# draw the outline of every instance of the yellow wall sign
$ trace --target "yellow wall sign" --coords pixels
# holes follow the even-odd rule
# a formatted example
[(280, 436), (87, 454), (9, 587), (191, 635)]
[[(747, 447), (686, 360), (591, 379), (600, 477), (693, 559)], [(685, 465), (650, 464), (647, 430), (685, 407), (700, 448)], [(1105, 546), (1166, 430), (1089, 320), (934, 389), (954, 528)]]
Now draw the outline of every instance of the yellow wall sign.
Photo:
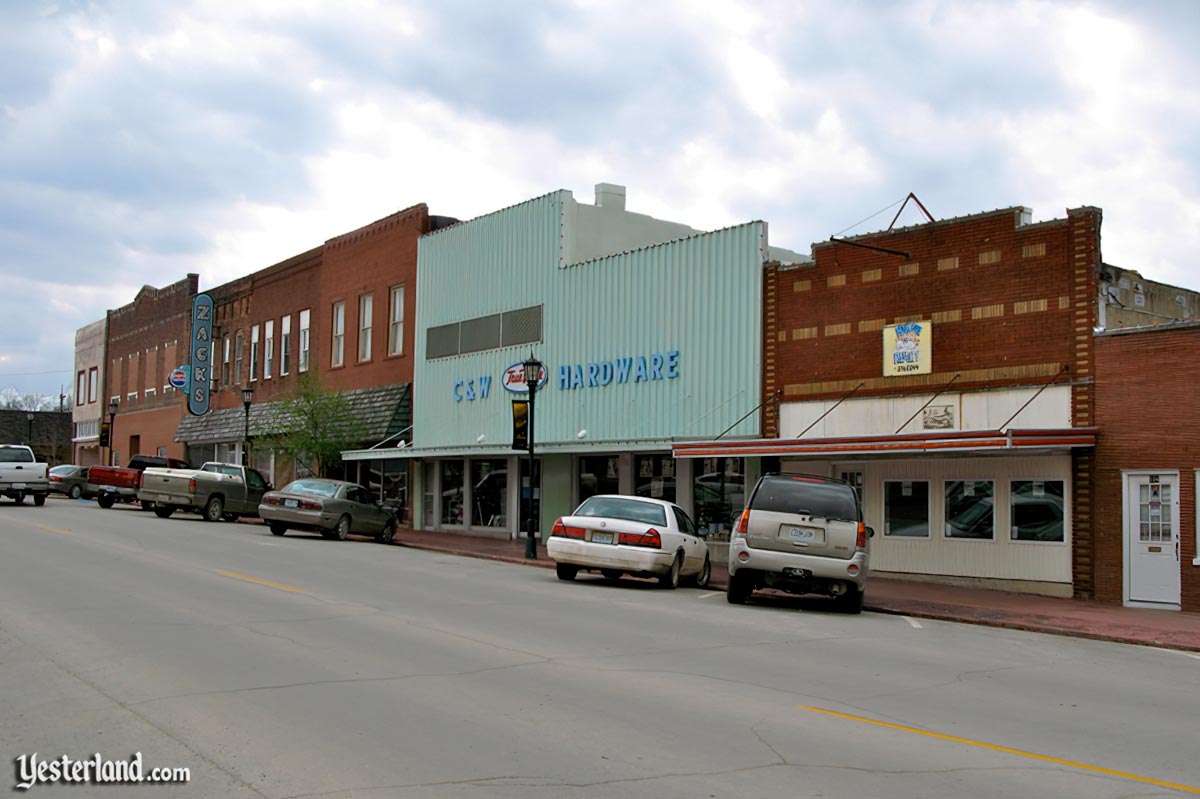
[(928, 320), (887, 326), (883, 328), (883, 376), (898, 376), (930, 373), (932, 364), (932, 325)]

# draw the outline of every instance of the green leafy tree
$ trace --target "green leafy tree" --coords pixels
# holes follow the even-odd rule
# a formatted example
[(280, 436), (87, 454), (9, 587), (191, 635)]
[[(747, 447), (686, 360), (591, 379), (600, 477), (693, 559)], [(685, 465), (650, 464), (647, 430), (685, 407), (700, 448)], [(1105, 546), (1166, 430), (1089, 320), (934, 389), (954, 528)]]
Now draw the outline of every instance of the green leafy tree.
[(278, 452), (287, 456), (297, 463), (309, 463), (315, 474), (325, 476), (340, 460), (341, 452), (358, 446), (365, 437), (365, 428), (356, 417), (348, 400), (340, 394), (321, 387), (313, 372), (302, 375), (293, 391), (284, 399), (275, 404), (269, 421), (270, 429), (276, 432), (261, 439)]

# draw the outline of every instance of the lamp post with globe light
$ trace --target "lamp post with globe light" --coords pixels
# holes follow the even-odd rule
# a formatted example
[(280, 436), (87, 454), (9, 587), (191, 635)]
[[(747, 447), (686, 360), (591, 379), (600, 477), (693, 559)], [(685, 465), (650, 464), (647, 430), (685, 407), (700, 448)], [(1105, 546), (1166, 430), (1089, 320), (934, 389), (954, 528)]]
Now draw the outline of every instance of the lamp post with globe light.
[(525, 556), (529, 559), (537, 559), (537, 533), (535, 528), (534, 453), (535, 396), (542, 374), (543, 364), (535, 358), (531, 350), (530, 356), (523, 364), (525, 384), (529, 395), (528, 424), (529, 494), (526, 527), (527, 534)]

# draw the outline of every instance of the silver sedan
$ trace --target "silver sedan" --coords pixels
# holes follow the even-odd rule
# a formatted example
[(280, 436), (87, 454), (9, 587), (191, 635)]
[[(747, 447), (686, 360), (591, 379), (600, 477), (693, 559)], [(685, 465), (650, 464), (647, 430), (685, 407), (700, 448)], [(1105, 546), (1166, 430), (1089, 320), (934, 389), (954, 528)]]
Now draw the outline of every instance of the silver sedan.
[(280, 537), (290, 530), (317, 531), (327, 538), (345, 540), (350, 533), (370, 536), (383, 543), (389, 543), (393, 540), (397, 525), (394, 511), (373, 497), (368, 489), (358, 484), (337, 480), (310, 477), (296, 480), (282, 488), (265, 494), (258, 508), (260, 517), (268, 524), (272, 533)]

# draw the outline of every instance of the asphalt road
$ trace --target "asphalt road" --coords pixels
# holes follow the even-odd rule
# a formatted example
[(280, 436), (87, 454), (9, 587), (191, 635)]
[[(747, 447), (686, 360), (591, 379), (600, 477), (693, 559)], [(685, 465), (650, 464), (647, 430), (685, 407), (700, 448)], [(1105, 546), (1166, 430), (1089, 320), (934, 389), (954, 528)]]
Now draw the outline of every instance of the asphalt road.
[(257, 524), (209, 524), (185, 515), (165, 521), (127, 506), (103, 511), (90, 502), (53, 499), (43, 508), (0, 503), (0, 746), (5, 756), (143, 758), (145, 767), (188, 767), (191, 781), (173, 785), (36, 785), (30, 795), (82, 797), (725, 797), (1090, 797), (1177, 796), (1200, 792), (1200, 662), (1195, 654), (874, 614), (850, 617), (828, 612), (817, 602), (728, 606), (721, 593), (686, 588), (669, 593), (642, 582), (558, 581), (552, 571), (379, 545), (364, 539), (338, 542), (300, 534), (277, 538)]

